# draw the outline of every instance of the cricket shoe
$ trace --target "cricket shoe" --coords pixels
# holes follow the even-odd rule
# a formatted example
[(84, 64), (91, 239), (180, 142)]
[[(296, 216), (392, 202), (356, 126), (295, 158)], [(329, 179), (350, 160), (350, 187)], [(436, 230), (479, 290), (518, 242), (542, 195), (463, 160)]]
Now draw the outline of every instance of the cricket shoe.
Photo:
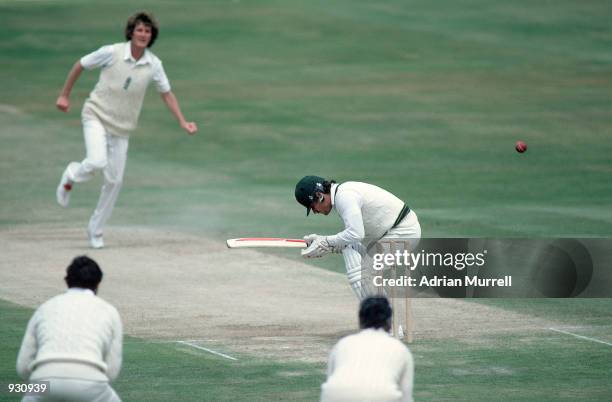
[(99, 249), (104, 248), (104, 243), (102, 234), (97, 234), (93, 232), (88, 229), (88, 231), (87, 231), (90, 244), (91, 248), (95, 249)]
[(56, 190), (56, 198), (59, 205), (65, 208), (69, 205), (70, 199), (70, 193), (73, 186), (73, 182), (69, 179), (68, 174), (70, 167), (76, 165), (78, 168), (78, 163), (72, 161), (62, 175), (60, 182)]

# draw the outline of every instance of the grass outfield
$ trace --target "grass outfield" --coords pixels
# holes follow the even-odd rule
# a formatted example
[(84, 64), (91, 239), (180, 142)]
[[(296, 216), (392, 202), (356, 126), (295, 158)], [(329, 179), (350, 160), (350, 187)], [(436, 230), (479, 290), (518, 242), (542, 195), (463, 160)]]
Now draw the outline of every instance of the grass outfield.
[[(587, 323), (589, 337), (598, 337), (607, 341), (607, 345), (546, 330), (536, 333), (524, 333), (457, 341), (452, 339), (420, 340), (411, 346), (417, 369), (415, 384), (415, 400), (457, 400), (490, 401), (492, 392), (499, 396), (498, 400), (543, 401), (551, 400), (574, 400), (605, 401), (612, 395), (612, 385), (609, 380), (612, 358), (612, 340), (609, 320), (612, 310), (610, 303), (602, 300), (548, 300), (545, 304), (526, 300), (514, 300), (514, 307), (534, 315), (551, 313), (558, 319), (572, 320), (588, 311)], [(214, 400), (251, 401), (259, 400), (310, 401), (318, 399), (320, 385), (324, 380), (325, 366), (319, 364), (289, 363), (238, 356), (239, 361), (232, 361), (175, 343), (159, 343), (127, 337), (124, 344), (124, 367), (114, 387), (124, 401), (163, 401), (172, 400), (191, 401)], [(0, 377), (5, 382), (17, 382), (14, 365), (23, 330), (31, 314), (30, 310), (0, 301), (0, 314), (3, 318), (0, 349)], [(20, 399), (6, 397), (0, 391), (0, 400), (12, 401)]]
[[(288, 363), (258, 360), (240, 356), (238, 361), (233, 361), (185, 346), (174, 343), (157, 343), (126, 336), (124, 341), (123, 366), (120, 376), (113, 386), (124, 401), (164, 401), (175, 400), (179, 401), (226, 400), (242, 401), (269, 400), (297, 400), (310, 401), (318, 398), (318, 388), (324, 375), (324, 369), (321, 365)], [(0, 315), (3, 319), (3, 325), (0, 329), (1, 342), (0, 347), (0, 379), (2, 384), (21, 381), (15, 372), (15, 362), (25, 326), (31, 315), (32, 311), (0, 300)], [(20, 398), (8, 398), (3, 388), (0, 392), (0, 401), (20, 400)]]
[[(301, 236), (307, 233), (331, 233), (341, 228), (337, 217), (304, 217), (304, 210), (293, 199), (293, 185), (303, 175), (312, 173), (343, 180), (362, 180), (383, 186), (404, 199), (418, 213), (425, 237), (485, 236), (502, 237), (611, 236), (612, 228), (611, 198), (612, 66), (610, 47), (612, 9), (606, 0), (538, 2), (473, 0), (469, 1), (260, 1), (150, 1), (145, 4), (160, 19), (161, 35), (153, 50), (162, 60), (186, 116), (200, 123), (200, 133), (191, 139), (181, 131), (152, 88), (148, 93), (138, 131), (131, 140), (125, 184), (110, 224), (171, 227), (220, 240), (245, 235)], [(0, 100), (0, 187), (0, 227), (34, 224), (85, 226), (99, 192), (99, 178), (75, 189), (70, 209), (61, 212), (55, 204), (55, 186), (66, 163), (84, 155), (78, 111), (99, 74), (85, 71), (72, 93), (72, 111), (66, 115), (54, 110), (54, 101), (74, 60), (102, 45), (120, 40), (125, 18), (142, 4), (130, 1), (60, 1), (0, 1), (0, 75), (3, 95)], [(541, 333), (476, 340), (472, 344), (423, 340), (412, 346), (417, 363), (416, 396), (418, 400), (491, 400), (492, 392), (508, 400), (611, 400), (612, 347), (544, 329)], [(245, 359), (233, 364), (174, 344), (161, 344), (128, 338), (125, 349), (125, 368), (116, 387), (125, 400), (166, 400), (174, 394), (181, 400), (315, 400), (323, 374), (323, 366)], [(491, 300), (478, 302), (531, 315), (556, 317), (582, 335), (610, 343), (611, 300)], [(30, 311), (1, 302), (0, 380), (14, 379), (14, 358)], [(340, 257), (317, 260), (318, 267), (343, 271)], [(530, 148), (523, 155), (514, 152), (514, 141), (525, 140)]]
[[(303, 209), (293, 199), (293, 186), (302, 175), (313, 173), (344, 180), (363, 180), (384, 186), (408, 202), (419, 215), (425, 236), (525, 236), (606, 235), (612, 233), (610, 140), (612, 91), (612, 60), (609, 56), (610, 10), (606, 1), (577, 2), (565, 1), (535, 5), (530, 2), (483, 1), (441, 3), (389, 1), (383, 5), (368, 1), (304, 2), (265, 1), (249, 2), (147, 2), (160, 18), (161, 35), (153, 50), (161, 57), (186, 116), (200, 123), (201, 130), (195, 138), (185, 136), (152, 89), (143, 108), (140, 128), (131, 141), (125, 184), (112, 223), (172, 225), (220, 237), (259, 234), (290, 236), (337, 230), (340, 224), (336, 218), (305, 218)], [(2, 148), (3, 169), (0, 222), (19, 224), (31, 219), (31, 212), (49, 206), (57, 180), (67, 161), (81, 158), (84, 151), (78, 109), (97, 79), (98, 72), (84, 72), (73, 93), (73, 110), (67, 116), (54, 110), (54, 101), (71, 65), (78, 57), (107, 43), (119, 41), (124, 20), (138, 5), (112, 1), (101, 7), (95, 2), (7, 2), (0, 3), (0, 56), (6, 103), (22, 112), (21, 119), (2, 112), (3, 139), (10, 145)], [(36, 217), (40, 220), (85, 219), (98, 192), (98, 184), (79, 185), (73, 198), (77, 210)], [(530, 150), (521, 155), (513, 151), (516, 139), (527, 141)]]

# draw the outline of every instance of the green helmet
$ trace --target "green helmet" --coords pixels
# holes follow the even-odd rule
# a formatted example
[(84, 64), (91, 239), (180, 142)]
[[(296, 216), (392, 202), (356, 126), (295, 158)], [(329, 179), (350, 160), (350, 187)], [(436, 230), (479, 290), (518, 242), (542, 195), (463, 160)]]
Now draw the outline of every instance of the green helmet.
[(311, 209), (311, 205), (315, 198), (315, 192), (324, 192), (323, 184), (325, 180), (324, 178), (317, 176), (305, 176), (296, 184), (295, 191), (295, 197), (297, 201), (307, 209), (307, 217), (309, 214)]

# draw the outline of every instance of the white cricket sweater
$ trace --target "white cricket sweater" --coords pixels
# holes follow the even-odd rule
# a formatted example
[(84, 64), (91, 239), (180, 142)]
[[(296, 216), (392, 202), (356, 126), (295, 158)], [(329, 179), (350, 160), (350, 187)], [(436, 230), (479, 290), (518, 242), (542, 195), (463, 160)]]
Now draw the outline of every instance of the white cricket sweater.
[(70, 288), (66, 293), (53, 297), (40, 306), (29, 321), (17, 359), (17, 372), (23, 379), (30, 379), (53, 376), (75, 378), (98, 381), (103, 380), (114, 380), (120, 371), (122, 359), (122, 326), (119, 314), (115, 308), (88, 289)]
[(390, 192), (371, 184), (351, 181), (332, 185), (331, 190), (331, 199), (333, 207), (339, 214), (346, 228), (341, 232), (335, 235), (326, 237), (331, 246), (341, 247), (356, 242), (362, 242), (366, 247), (369, 243), (379, 240), (393, 225), (405, 203)]
[(99, 54), (110, 53), (109, 62), (102, 66), (98, 82), (84, 104), (82, 114), (84, 120), (93, 117), (98, 118), (109, 132), (115, 135), (126, 137), (137, 128), (138, 121), (147, 87), (154, 78), (160, 92), (166, 92), (170, 90), (161, 62), (148, 48), (138, 62), (131, 57), (130, 42), (125, 42), (107, 46), (82, 58), (81, 63), (87, 70), (98, 66), (96, 62), (100, 59)]
[(412, 354), (406, 346), (382, 329), (365, 329), (356, 334), (350, 335), (341, 339), (333, 348), (329, 358), (327, 380), (322, 386), (321, 401), (326, 402), (352, 401), (385, 402), (395, 401), (408, 402), (413, 401), (412, 397), (414, 378), (414, 366)]

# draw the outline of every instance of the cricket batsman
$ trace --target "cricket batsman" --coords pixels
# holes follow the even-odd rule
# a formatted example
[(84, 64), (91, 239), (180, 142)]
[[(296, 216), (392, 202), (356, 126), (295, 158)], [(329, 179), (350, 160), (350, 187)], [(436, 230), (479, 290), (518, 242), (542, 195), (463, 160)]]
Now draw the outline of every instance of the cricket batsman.
[(362, 300), (368, 296), (367, 291), (362, 282), (362, 260), (369, 248), (382, 240), (400, 239), (406, 242), (409, 249), (414, 249), (421, 238), (421, 228), (416, 214), (401, 200), (391, 193), (377, 186), (361, 182), (351, 181), (338, 184), (333, 180), (327, 180), (318, 176), (305, 176), (295, 186), (295, 196), (297, 201), (306, 208), (308, 216), (311, 210), (316, 214), (328, 215), (335, 208), (346, 228), (337, 234), (324, 236), (316, 234), (311, 234), (304, 237), (309, 247), (301, 251), (304, 258), (317, 258), (333, 252), (342, 252), (350, 286), (357, 297)]

